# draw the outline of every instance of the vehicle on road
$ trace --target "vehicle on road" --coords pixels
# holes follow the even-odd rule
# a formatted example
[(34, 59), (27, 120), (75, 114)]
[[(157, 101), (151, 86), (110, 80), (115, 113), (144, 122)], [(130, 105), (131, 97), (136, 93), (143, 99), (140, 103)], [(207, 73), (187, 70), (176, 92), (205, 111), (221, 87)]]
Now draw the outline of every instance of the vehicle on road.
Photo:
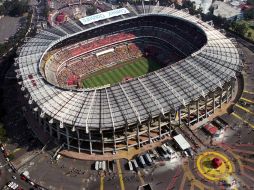
[(95, 170), (98, 171), (99, 169), (99, 161), (96, 161), (95, 164)]
[(145, 155), (144, 153), (144, 158), (148, 165), (151, 165), (153, 162), (149, 154), (147, 152)]
[(142, 155), (138, 157), (139, 161), (142, 166), (142, 167), (146, 167), (146, 164), (144, 159)]
[(135, 168), (135, 170), (138, 170), (139, 167), (136, 160), (137, 159), (133, 159), (132, 162)]
[(133, 171), (133, 169), (132, 162), (130, 161), (128, 161), (129, 170), (132, 171)]
[(190, 148), (188, 149), (186, 149), (187, 154), (192, 157), (194, 156), (193, 150)]
[(105, 171), (106, 171), (106, 161), (102, 161), (102, 170)]

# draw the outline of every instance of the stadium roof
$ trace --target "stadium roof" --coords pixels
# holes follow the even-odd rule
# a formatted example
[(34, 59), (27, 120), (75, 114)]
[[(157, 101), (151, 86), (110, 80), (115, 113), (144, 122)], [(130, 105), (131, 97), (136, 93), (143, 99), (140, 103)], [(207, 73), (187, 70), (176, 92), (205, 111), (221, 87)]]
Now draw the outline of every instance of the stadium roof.
[[(58, 26), (42, 31), (32, 38), (26, 39), (26, 43), (19, 50), (19, 57), (15, 60), (19, 67), (17, 70), (17, 77), (22, 78), (21, 84), (23, 90), (28, 90), (29, 103), (34, 103), (35, 109), (40, 111), (41, 117), (46, 115), (55, 121), (60, 122), (60, 127), (64, 124), (86, 129), (87, 133), (90, 130), (101, 130), (121, 128), (126, 126), (126, 123), (133, 124), (147, 120), (150, 116), (155, 117), (178, 109), (182, 106), (188, 105), (188, 103), (206, 95), (230, 81), (236, 76), (236, 72), (241, 71), (242, 67), (242, 63), (240, 59), (238, 50), (232, 41), (208, 24), (184, 12), (167, 7), (154, 6), (156, 7), (148, 7), (153, 15), (168, 15), (187, 20), (198, 26), (204, 30), (207, 36), (207, 44), (200, 50), (185, 59), (180, 61), (176, 64), (164, 68), (135, 79), (109, 87), (97, 89), (64, 90), (48, 83), (39, 72), (39, 64), (48, 50), (56, 44), (70, 37), (87, 31), (93, 28), (99, 27), (102, 23), (87, 25), (83, 28), (74, 23), (66, 22), (66, 30)], [(136, 17), (137, 12), (129, 6), (130, 13), (122, 17), (115, 17), (113, 22), (120, 20)], [(112, 23), (112, 20), (106, 19), (102, 24)], [(157, 85), (152, 85), (150, 81), (154, 81)], [(139, 17), (147, 16), (143, 14)]]

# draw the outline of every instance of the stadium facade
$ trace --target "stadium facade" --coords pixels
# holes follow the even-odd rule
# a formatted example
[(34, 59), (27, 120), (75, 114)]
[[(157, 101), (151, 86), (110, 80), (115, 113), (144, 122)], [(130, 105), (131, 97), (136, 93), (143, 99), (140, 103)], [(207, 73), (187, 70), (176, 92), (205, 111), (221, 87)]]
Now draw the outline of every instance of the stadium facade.
[[(206, 118), (231, 99), (234, 92), (236, 77), (241, 71), (243, 66), (241, 54), (236, 43), (208, 24), (189, 14), (169, 7), (151, 6), (138, 9), (127, 4), (128, 13), (101, 21), (94, 22), (84, 26), (73, 21), (41, 31), (34, 37), (26, 40), (25, 44), (20, 49), (16, 58), (17, 76), (21, 88), (36, 119), (45, 132), (59, 140), (69, 150), (103, 154), (107, 152), (115, 153), (120, 150), (127, 150), (131, 147), (137, 147), (163, 139), (171, 133), (173, 123), (185, 123), (188, 127)], [(71, 55), (72, 48), (79, 47), (97, 38), (104, 39), (120, 33), (131, 34), (136, 39), (113, 38), (113, 41), (106, 40), (107, 44), (102, 44), (103, 48), (108, 47), (115, 49), (117, 44), (125, 45), (136, 40), (143, 43), (147, 40), (167, 43), (169, 47), (178, 51), (184, 58), (161, 69), (136, 78), (109, 86), (87, 89), (79, 89), (65, 85), (59, 81), (58, 74), (61, 68), (66, 68), (67, 62), (64, 67), (62, 63), (66, 59), (70, 60), (79, 54)], [(94, 52), (102, 46), (93, 48), (90, 52)]]

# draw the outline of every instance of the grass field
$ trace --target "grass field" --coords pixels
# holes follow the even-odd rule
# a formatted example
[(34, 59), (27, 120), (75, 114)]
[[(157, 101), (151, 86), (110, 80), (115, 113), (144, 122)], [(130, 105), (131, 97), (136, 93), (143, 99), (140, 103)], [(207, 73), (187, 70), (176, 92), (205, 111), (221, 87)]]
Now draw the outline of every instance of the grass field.
[(126, 77), (130, 77), (132, 78), (137, 77), (156, 70), (161, 68), (161, 66), (153, 61), (142, 57), (131, 61), (124, 62), (119, 64), (115, 67), (108, 69), (104, 69), (94, 73), (89, 77), (83, 80), (83, 87), (86, 88), (90, 88), (107, 85), (108, 84), (114, 84), (120, 82)]

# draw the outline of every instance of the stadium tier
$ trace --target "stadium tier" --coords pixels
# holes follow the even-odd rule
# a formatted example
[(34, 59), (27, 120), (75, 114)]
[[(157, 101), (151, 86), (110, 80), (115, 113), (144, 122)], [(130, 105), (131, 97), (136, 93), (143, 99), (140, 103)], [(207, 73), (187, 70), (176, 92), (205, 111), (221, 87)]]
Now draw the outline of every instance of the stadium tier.
[[(138, 148), (145, 144), (163, 139), (172, 132), (172, 124), (185, 122), (188, 127), (205, 119), (224, 103), (229, 102), (234, 92), (236, 77), (241, 71), (243, 65), (241, 55), (236, 43), (208, 24), (184, 12), (168, 7), (153, 6), (145, 7), (142, 12), (139, 7), (127, 4), (128, 14), (94, 22), (84, 26), (70, 22), (66, 25), (53, 27), (38, 33), (35, 37), (28, 39), (19, 50), (16, 60), (17, 70), (17, 77), (22, 90), (35, 117), (45, 132), (54, 137), (69, 150), (103, 154), (107, 152), (115, 153), (120, 150), (127, 150), (131, 147)], [(114, 69), (120, 72), (112, 74), (113, 82), (103, 86), (105, 81), (101, 72), (105, 70), (112, 73)], [(96, 75), (101, 82), (95, 85), (87, 84), (88, 88), (82, 88), (82, 81)], [(122, 68), (128, 64), (129, 73)], [(156, 66), (155, 62), (159, 62), (162, 66)], [(130, 63), (133, 59), (136, 63)], [(117, 80), (122, 77), (122, 81)]]

